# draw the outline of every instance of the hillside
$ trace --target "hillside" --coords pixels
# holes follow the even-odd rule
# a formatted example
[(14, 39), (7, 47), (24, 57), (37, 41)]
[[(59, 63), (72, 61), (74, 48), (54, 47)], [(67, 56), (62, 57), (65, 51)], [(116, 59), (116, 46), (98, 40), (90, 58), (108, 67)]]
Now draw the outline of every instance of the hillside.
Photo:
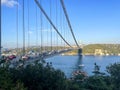
[[(90, 44), (83, 47), (83, 54), (86, 55), (120, 55), (120, 44)], [(72, 50), (74, 51), (71, 51), (63, 54), (66, 55), (77, 55), (78, 50), (77, 52), (77, 50)]]
[(119, 55), (120, 53), (120, 44), (90, 44), (85, 46), (84, 46), (83, 50), (83, 54), (88, 54), (101, 55)]

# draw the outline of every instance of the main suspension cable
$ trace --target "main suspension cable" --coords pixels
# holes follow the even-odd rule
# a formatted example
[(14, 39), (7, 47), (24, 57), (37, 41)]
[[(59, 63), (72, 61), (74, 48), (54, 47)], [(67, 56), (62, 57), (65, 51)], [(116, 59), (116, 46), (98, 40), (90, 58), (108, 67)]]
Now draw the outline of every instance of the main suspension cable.
[(80, 48), (78, 44), (74, 34), (73, 31), (72, 26), (71, 26), (69, 18), (65, 7), (64, 2), (63, 0), (60, 0), (63, 10), (65, 15), (70, 29), (74, 40), (78, 48)]
[(34, 0), (42, 12), (45, 16), (49, 22), (53, 27), (55, 30), (64, 41), (66, 44), (72, 48), (72, 47), (63, 37), (58, 30), (53, 23), (44, 10), (38, 1), (39, 0)]

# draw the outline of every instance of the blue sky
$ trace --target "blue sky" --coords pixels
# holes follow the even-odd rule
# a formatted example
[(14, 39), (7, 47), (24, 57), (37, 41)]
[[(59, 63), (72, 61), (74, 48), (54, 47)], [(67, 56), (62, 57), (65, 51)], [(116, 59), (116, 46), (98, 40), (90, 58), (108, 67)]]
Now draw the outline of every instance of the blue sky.
[[(120, 0), (64, 0), (64, 3), (66, 7), (73, 30), (78, 42), (81, 43), (85, 44), (102, 43), (119, 43), (120, 45)], [(19, 46), (22, 46), (22, 0), (18, 0), (18, 2), (15, 0), (2, 0), (2, 16), (1, 14), (2, 20), (2, 46), (5, 47), (16, 47), (16, 5), (18, 5), (19, 18), (18, 21), (19, 35), (18, 39), (19, 43)], [(75, 44), (71, 35), (69, 29), (65, 20), (65, 17), (61, 8), (59, 0), (51, 0), (51, 13), (52, 11), (51, 18), (50, 15), (50, 0), (40, 0), (42, 1), (42, 5), (44, 9), (47, 13), (48, 15), (52, 20), (55, 25), (56, 25), (60, 32), (66, 32), (65, 37), (70, 44)], [(37, 10), (37, 29), (36, 26), (36, 7), (37, 7), (34, 1), (35, 0), (29, 0), (29, 14), (30, 12), (29, 19), (29, 29), (30, 27), (29, 33), (28, 30), (28, 25), (27, 20), (28, 22), (28, 17), (27, 0), (25, 0), (25, 25), (26, 41), (26, 45), (27, 47), (28, 37), (28, 33), (30, 34), (30, 45), (36, 45), (36, 37), (39, 41), (38, 44), (40, 44), (40, 33), (41, 28), (40, 23), (40, 13), (38, 7)], [(43, 20), (42, 32), (43, 36), (43, 44), (49, 44), (50, 42), (50, 26), (48, 22), (44, 16), (42, 16)], [(56, 2), (57, 4), (57, 15), (58, 19), (56, 24)], [(53, 37), (57, 35), (52, 28), (52, 31)], [(63, 43), (63, 41), (59, 38), (58, 40), (59, 44)], [(53, 40), (54, 44), (56, 44), (57, 40), (55, 37)], [(37, 38), (36, 35), (36, 30), (38, 30), (38, 36)], [(67, 30), (65, 31), (61, 30), (61, 28)], [(59, 24), (63, 23), (62, 24), (62, 25)]]

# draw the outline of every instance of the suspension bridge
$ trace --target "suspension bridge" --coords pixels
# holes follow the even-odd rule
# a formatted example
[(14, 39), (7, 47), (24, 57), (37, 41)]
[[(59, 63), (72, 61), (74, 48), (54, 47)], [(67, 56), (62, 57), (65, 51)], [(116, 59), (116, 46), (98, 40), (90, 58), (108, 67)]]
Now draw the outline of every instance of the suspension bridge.
[[(12, 18), (14, 18), (14, 20), (10, 22), (14, 24), (14, 25), (10, 28), (14, 30), (13, 34), (9, 35), (9, 30), (6, 30), (8, 35), (7, 37), (12, 39), (10, 40), (14, 42), (14, 49), (11, 50), (11, 55), (6, 58), (8, 59), (12, 59), (14, 58), (23, 59), (27, 60), (28, 59), (35, 61), (33, 60), (38, 59), (48, 58), (52, 56), (67, 52), (76, 49), (78, 50), (78, 55), (81, 55), (82, 51), (81, 47), (80, 47), (74, 34), (74, 30), (73, 29), (69, 18), (69, 14), (67, 13), (67, 9), (65, 5), (64, 0), (58, 0), (52, 1), (54, 0), (48, 0), (46, 4), (45, 2), (47, 1), (41, 0), (16, 0), (17, 4), (16, 3), (15, 8), (12, 13), (14, 14)], [(2, 26), (1, 24), (0, 29), (0, 47), (1, 45), (0, 52), (1, 55), (4, 53), (1, 51), (3, 46), (4, 49), (4, 44), (2, 44), (2, 38), (4, 38), (5, 37), (1, 34), (6, 27)], [(4, 21), (4, 25), (9, 23), (5, 21), (0, 18), (1, 23), (3, 23), (2, 21)], [(0, 8), (0, 12), (3, 17), (5, 13), (1, 13), (1, 9)], [(75, 46), (77, 47), (73, 47), (73, 45)], [(10, 18), (12, 17), (7, 16)], [(12, 54), (14, 53), (15, 55)]]

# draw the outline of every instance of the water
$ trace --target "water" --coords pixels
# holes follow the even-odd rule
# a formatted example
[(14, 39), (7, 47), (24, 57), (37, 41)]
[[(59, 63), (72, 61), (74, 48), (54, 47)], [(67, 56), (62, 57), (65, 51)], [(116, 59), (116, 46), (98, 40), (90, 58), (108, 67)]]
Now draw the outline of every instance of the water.
[(100, 71), (104, 72), (105, 74), (106, 72), (106, 66), (107, 66), (116, 62), (120, 62), (120, 56), (81, 56), (83, 57), (75, 56), (64, 56), (58, 55), (60, 56), (56, 56), (46, 59), (46, 62), (52, 62), (52, 66), (56, 69), (59, 69), (64, 72), (67, 77), (69, 78), (71, 76), (72, 72), (78, 69), (80, 69), (79, 65), (82, 64), (85, 66), (81, 68), (83, 69), (82, 70), (86, 71), (88, 74), (89, 75), (93, 75), (92, 71), (94, 70), (94, 64), (96, 61), (96, 64), (100, 66)]

